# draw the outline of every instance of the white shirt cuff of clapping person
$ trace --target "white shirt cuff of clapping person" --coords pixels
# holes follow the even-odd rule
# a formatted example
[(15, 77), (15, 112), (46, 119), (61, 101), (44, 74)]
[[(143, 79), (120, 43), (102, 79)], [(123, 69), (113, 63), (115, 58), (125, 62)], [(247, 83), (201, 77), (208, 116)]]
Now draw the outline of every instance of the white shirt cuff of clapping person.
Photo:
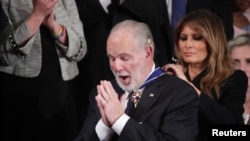
[[(111, 0), (99, 0), (99, 2), (103, 8), (106, 13), (110, 12), (108, 11), (108, 7), (111, 3)], [(121, 4), (126, 0), (120, 0), (120, 4)]]
[(101, 118), (98, 122), (95, 129), (98, 137), (100, 141), (106, 141), (110, 140), (110, 139), (115, 131), (118, 135), (120, 135), (123, 129), (123, 128), (129, 119), (130, 117), (128, 115), (124, 114), (119, 118), (118, 119), (111, 128), (107, 127), (102, 121)]
[(107, 7), (111, 4), (111, 0), (99, 0), (99, 1), (101, 5), (105, 11), (107, 14), (108, 12), (108, 8)]
[(250, 117), (250, 115), (249, 114), (243, 113), (244, 124), (245, 123), (246, 125), (248, 121)]

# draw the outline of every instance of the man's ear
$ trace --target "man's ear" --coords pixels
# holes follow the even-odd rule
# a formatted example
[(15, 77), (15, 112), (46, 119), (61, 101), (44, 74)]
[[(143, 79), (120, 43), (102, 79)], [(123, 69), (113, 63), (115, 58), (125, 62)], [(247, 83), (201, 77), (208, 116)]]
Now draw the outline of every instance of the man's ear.
[(151, 57), (153, 57), (153, 49), (152, 44), (148, 44), (147, 46), (146, 44), (145, 50), (146, 54), (146, 58)]

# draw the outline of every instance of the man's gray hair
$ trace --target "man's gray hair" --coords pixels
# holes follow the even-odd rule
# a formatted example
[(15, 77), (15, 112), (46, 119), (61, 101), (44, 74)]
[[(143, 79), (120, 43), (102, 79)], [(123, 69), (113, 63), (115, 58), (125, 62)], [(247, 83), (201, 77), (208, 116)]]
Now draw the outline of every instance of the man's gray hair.
[(144, 47), (150, 43), (154, 50), (154, 45), (153, 38), (152, 34), (148, 25), (142, 22), (140, 22), (132, 20), (125, 20), (117, 24), (112, 28), (111, 33), (112, 34), (114, 32), (124, 30), (127, 32), (131, 33), (137, 41), (141, 44), (143, 44), (140, 46)]

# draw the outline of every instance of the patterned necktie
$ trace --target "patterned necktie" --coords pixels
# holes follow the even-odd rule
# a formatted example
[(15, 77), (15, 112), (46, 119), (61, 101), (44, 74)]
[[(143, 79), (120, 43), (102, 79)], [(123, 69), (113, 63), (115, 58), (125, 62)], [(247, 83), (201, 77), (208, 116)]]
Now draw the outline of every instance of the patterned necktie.
[(186, 4), (185, 0), (172, 0), (172, 27), (174, 28), (180, 19), (185, 15), (186, 11)]
[(125, 112), (127, 115), (131, 115), (131, 114), (134, 110), (135, 109), (135, 105), (132, 100), (131, 97), (133, 94), (133, 92), (131, 92), (128, 96), (127, 108), (126, 108)]

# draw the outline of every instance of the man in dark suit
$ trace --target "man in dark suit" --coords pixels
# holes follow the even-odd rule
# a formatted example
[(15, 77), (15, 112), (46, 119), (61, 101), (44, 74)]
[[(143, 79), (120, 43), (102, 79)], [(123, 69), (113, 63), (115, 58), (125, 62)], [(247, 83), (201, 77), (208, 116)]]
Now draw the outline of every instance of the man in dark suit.
[[(109, 68), (109, 64), (106, 49), (106, 44), (107, 38), (112, 27), (117, 23), (126, 19), (131, 19), (136, 20), (147, 23), (150, 27), (153, 32), (154, 39), (156, 46), (155, 57), (155, 61), (159, 66), (164, 65), (170, 61), (172, 53), (170, 46), (167, 39), (167, 32), (165, 28), (166, 19), (165, 4), (164, 0), (127, 0), (123, 3), (120, 4), (119, 0), (113, 0), (113, 4), (110, 0), (76, 0), (78, 6), (80, 17), (83, 23), (84, 31), (88, 48), (88, 51), (85, 57), (82, 61), (78, 63), (80, 74), (74, 81), (74, 89), (76, 93), (78, 109), (80, 115), (79, 118), (81, 122), (84, 121), (86, 111), (88, 96), (88, 94), (92, 88), (93, 88), (98, 84), (100, 80), (107, 79), (109, 80), (115, 78)], [(84, 89), (82, 89), (82, 85), (84, 83), (86, 84)], [(143, 5), (140, 3), (145, 3)]]
[[(74, 81), (74, 89), (76, 93), (79, 116), (80, 121), (83, 122), (85, 117), (86, 109), (87, 105), (88, 94), (92, 88), (93, 88), (98, 84), (100, 80), (107, 79), (109, 80), (115, 78), (109, 68), (109, 64), (108, 59), (106, 55), (106, 43), (108, 35), (112, 27), (117, 23), (126, 19), (131, 19), (136, 20), (147, 23), (149, 25), (154, 37), (154, 39), (156, 46), (155, 57), (155, 61), (159, 66), (164, 65), (170, 61), (171, 61), (172, 50), (171, 50), (167, 35), (167, 30), (170, 30), (165, 28), (166, 19), (167, 14), (165, 10), (165, 4), (164, 0), (127, 0), (122, 3), (118, 0), (113, 0), (114, 3), (111, 3), (111, 0), (76, 0), (78, 6), (79, 12), (80, 17), (83, 23), (84, 31), (85, 36), (88, 47), (88, 51), (84, 59), (78, 63), (80, 74)], [(85, 89), (82, 89), (82, 84), (85, 83)]]
[(87, 118), (78, 136), (74, 141), (97, 141), (101, 140), (122, 141), (158, 141), (171, 140), (186, 141), (195, 140), (198, 134), (198, 123), (197, 118), (199, 101), (196, 92), (189, 84), (174, 76), (165, 74), (154, 62), (154, 44), (152, 35), (148, 26), (143, 23), (130, 20), (126, 20), (115, 25), (110, 34), (107, 40), (107, 54), (109, 59), (110, 67), (115, 77), (115, 81), (102, 80), (96, 89), (92, 89), (90, 96), (90, 104)]
[[(78, 5), (79, 13), (84, 26), (84, 33), (88, 47), (88, 51), (85, 58), (79, 64), (80, 75), (76, 78), (75, 82), (77, 97), (79, 110), (81, 115), (80, 120), (84, 119), (85, 115), (85, 108), (87, 103), (88, 95), (89, 91), (98, 84), (101, 79), (112, 79), (113, 77), (112, 73), (109, 69), (108, 59), (106, 56), (106, 41), (111, 28), (116, 24), (127, 19), (131, 19), (146, 23), (148, 24), (153, 35), (155, 45), (154, 60), (157, 65), (162, 66), (168, 63), (173, 63), (172, 56), (173, 58), (173, 38), (171, 21), (171, 14), (168, 14), (171, 10), (168, 2), (173, 0), (113, 0), (111, 4), (111, 0), (76, 0)], [(216, 13), (222, 19), (228, 39), (232, 39), (233, 35), (232, 17), (231, 10), (230, 1), (226, 0), (186, 0), (186, 13), (200, 9), (207, 9)], [(84, 90), (82, 88), (82, 83), (87, 83)]]

